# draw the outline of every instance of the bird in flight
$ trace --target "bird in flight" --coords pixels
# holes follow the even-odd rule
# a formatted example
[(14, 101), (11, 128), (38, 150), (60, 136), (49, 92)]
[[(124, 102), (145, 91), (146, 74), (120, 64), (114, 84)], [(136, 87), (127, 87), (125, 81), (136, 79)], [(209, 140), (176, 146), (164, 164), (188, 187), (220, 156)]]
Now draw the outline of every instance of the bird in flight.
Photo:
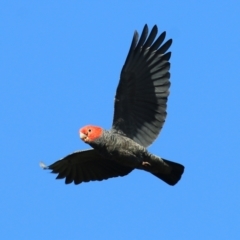
[(170, 65), (169, 60), (171, 56), (171, 52), (167, 52), (172, 43), (171, 38), (164, 43), (166, 32), (161, 33), (157, 38), (158, 30), (156, 24), (148, 35), (148, 26), (145, 24), (140, 39), (137, 31), (134, 32), (132, 42), (126, 59), (120, 74), (120, 80), (116, 92), (114, 104), (114, 113), (112, 127), (109, 131), (97, 126), (89, 125), (82, 127), (79, 131), (80, 139), (93, 148), (75, 152), (63, 158), (48, 166), (41, 162), (40, 165), (43, 169), (48, 169), (57, 174), (57, 179), (65, 179), (66, 184), (73, 183), (78, 184), (85, 182), (107, 179), (120, 176), (125, 176), (135, 169), (143, 170), (154, 175), (163, 181), (170, 185), (175, 185), (180, 179), (184, 171), (184, 166), (180, 164), (164, 159), (149, 152), (147, 148), (157, 137), (165, 121), (166, 115), (166, 110), (170, 84)]

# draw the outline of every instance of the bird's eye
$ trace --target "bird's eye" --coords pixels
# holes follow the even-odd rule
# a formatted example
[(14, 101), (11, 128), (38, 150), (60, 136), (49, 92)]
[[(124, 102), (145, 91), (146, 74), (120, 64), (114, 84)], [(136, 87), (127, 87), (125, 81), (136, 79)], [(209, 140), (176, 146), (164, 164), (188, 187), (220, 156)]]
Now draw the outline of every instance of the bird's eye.
[(91, 129), (88, 129), (88, 132), (91, 132)]

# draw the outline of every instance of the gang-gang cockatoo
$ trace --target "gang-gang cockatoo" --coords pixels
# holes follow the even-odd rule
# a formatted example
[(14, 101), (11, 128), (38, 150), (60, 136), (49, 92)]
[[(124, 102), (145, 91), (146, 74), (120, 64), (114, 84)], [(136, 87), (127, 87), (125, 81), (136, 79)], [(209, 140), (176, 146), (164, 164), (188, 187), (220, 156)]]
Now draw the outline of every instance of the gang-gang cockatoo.
[(169, 82), (170, 74), (169, 72), (170, 66), (169, 60), (172, 52), (167, 52), (172, 42), (171, 38), (163, 44), (166, 33), (164, 32), (156, 38), (158, 30), (156, 24), (152, 29), (148, 36), (148, 27), (146, 24), (139, 39), (137, 31), (135, 31), (128, 55), (121, 71), (120, 78), (115, 97), (113, 122), (111, 130), (106, 130), (97, 126), (88, 125), (80, 129), (79, 133), (81, 140), (90, 145), (93, 149), (75, 152), (48, 166), (42, 163), (39, 164), (45, 169), (49, 169), (58, 174), (57, 179), (66, 178), (64, 183), (68, 184), (73, 182), (77, 184), (96, 180), (100, 181), (109, 178), (128, 175), (133, 169), (138, 169), (146, 171), (154, 175), (170, 185), (174, 185), (179, 181), (185, 168), (180, 164), (172, 162), (150, 153), (147, 148), (157, 137), (165, 121), (166, 113), (167, 99), (169, 94), (170, 80)]

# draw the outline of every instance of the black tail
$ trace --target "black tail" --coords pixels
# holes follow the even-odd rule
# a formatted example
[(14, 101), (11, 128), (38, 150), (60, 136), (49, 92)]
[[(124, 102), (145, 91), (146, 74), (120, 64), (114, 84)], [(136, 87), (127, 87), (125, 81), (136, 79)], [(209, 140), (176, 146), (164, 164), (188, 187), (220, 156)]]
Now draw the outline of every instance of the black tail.
[(180, 180), (182, 175), (184, 171), (184, 166), (180, 164), (163, 159), (166, 163), (172, 167), (172, 169), (171, 173), (167, 174), (157, 173), (151, 173), (162, 180), (168, 184), (173, 186), (174, 185)]

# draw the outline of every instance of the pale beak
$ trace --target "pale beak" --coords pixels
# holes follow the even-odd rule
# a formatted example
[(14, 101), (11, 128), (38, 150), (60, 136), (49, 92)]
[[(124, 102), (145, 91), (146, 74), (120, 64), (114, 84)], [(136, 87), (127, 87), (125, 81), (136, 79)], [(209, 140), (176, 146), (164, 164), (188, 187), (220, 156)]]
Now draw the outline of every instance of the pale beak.
[(84, 142), (87, 137), (87, 135), (83, 134), (85, 133), (80, 132), (80, 137)]

